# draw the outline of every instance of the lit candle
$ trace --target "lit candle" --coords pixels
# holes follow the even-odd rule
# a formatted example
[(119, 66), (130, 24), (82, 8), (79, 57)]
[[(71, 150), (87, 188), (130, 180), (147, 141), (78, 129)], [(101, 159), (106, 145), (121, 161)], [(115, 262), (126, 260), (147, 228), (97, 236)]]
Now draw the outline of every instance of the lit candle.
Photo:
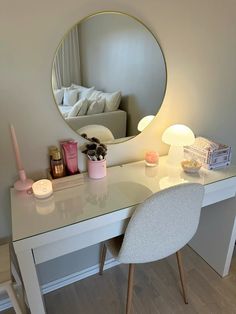
[(19, 147), (18, 145), (16, 136), (14, 127), (12, 126), (14, 125), (10, 125), (11, 134), (12, 136), (13, 146), (16, 158), (16, 162), (18, 170), (23, 170), (23, 166), (20, 155)]
[(145, 159), (147, 166), (154, 166), (158, 164), (159, 156), (157, 152), (155, 151), (150, 151), (146, 153), (145, 158)]
[(36, 198), (46, 198), (53, 194), (52, 184), (50, 180), (46, 179), (42, 179), (40, 180), (35, 182), (32, 186), (33, 193)]

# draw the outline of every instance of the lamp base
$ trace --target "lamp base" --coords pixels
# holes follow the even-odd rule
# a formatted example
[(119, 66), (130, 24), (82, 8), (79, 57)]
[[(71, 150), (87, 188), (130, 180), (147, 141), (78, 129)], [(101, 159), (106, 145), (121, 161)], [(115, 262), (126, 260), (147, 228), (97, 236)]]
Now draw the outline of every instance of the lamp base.
[(181, 161), (182, 161), (184, 157), (184, 153), (183, 146), (177, 146), (171, 145), (170, 149), (169, 150), (167, 161), (169, 165), (177, 167), (180, 167)]

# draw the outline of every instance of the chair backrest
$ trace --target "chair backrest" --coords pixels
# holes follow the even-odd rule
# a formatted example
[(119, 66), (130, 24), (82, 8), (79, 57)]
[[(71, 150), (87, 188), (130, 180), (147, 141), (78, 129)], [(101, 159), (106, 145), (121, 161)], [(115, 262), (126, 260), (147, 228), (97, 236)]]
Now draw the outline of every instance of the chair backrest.
[(123, 242), (118, 256), (118, 260), (123, 263), (143, 263), (158, 260), (168, 256), (176, 252), (188, 243), (195, 233), (199, 223), (201, 209), (204, 193), (204, 187), (200, 184), (192, 183), (178, 185), (161, 191), (154, 194), (137, 207), (129, 222), (125, 233)]
[(95, 125), (89, 125), (82, 127), (76, 131), (80, 134), (86, 133), (88, 138), (96, 137), (102, 142), (104, 142), (114, 140), (114, 137), (111, 131), (106, 127), (102, 125), (97, 125), (93, 124)]

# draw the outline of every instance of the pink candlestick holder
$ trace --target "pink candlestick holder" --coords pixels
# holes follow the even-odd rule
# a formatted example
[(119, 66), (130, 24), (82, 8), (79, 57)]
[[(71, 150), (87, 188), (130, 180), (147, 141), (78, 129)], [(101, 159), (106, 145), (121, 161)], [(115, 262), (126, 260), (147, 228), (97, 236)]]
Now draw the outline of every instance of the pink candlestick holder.
[(27, 178), (25, 172), (23, 168), (22, 170), (18, 170), (18, 172), (20, 180), (17, 180), (14, 184), (14, 188), (18, 191), (26, 191), (30, 189), (31, 189), (32, 185), (35, 182), (31, 179)]

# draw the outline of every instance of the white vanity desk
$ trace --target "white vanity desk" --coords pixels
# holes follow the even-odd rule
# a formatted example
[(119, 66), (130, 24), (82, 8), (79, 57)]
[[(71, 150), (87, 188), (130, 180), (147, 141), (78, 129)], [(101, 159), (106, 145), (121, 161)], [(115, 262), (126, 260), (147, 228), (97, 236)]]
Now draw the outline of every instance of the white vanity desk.
[(108, 168), (107, 177), (100, 180), (91, 180), (84, 173), (84, 184), (56, 192), (51, 200), (38, 201), (31, 195), (17, 192), (11, 188), (12, 227), (13, 243), (18, 259), (24, 282), (30, 308), (32, 314), (44, 314), (45, 310), (38, 279), (35, 265), (89, 246), (123, 233), (127, 220), (131, 216), (134, 206), (142, 201), (154, 192), (171, 185), (183, 182), (199, 182), (206, 186), (200, 225), (197, 233), (190, 245), (201, 256), (223, 277), (228, 274), (236, 237), (235, 219), (236, 211), (235, 201), (236, 183), (236, 167), (232, 166), (226, 169), (215, 171), (202, 170), (199, 175), (187, 175), (182, 170), (174, 171), (167, 167), (165, 157), (161, 157), (159, 166), (154, 168), (145, 167), (144, 161)]

